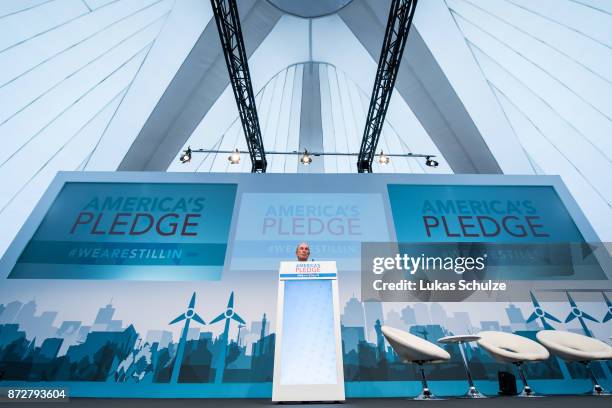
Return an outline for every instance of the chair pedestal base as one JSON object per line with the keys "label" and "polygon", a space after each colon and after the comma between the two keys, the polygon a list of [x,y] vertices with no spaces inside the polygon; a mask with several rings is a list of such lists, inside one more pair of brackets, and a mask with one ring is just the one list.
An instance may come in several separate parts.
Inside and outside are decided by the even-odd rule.
{"label": "chair pedestal base", "polygon": [[424,388],[419,395],[412,399],[417,400],[442,400],[445,398],[441,398],[434,396],[428,388]]}
{"label": "chair pedestal base", "polygon": [[466,394],[465,394],[460,398],[473,399],[488,398],[488,397],[478,391],[474,386],[470,386]]}
{"label": "chair pedestal base", "polygon": [[420,394],[416,397],[415,396],[414,400],[438,400],[443,399],[437,397],[432,394],[428,387],[427,381],[424,370],[422,362],[416,362],[419,366],[421,376],[422,386],[422,390]]}
{"label": "chair pedestal base", "polygon": [[602,396],[608,396],[612,395],[608,392],[599,385],[595,385],[592,390],[593,391],[585,393],[585,395]]}
{"label": "chair pedestal base", "polygon": [[520,377],[523,384],[523,389],[521,393],[516,396],[520,397],[541,397],[541,395],[537,395],[530,387],[527,382],[527,380],[522,367],[522,362],[517,362],[513,364],[517,367],[517,369]]}
{"label": "chair pedestal base", "polygon": [[519,397],[524,397],[533,398],[542,397],[542,396],[535,393],[529,386],[525,386],[522,391],[522,392],[517,395]]}
{"label": "chair pedestal base", "polygon": [[590,361],[586,361],[581,363],[585,364],[584,365],[591,380],[593,384],[593,388],[591,392],[587,392],[586,395],[603,396],[610,395],[610,393],[608,392],[600,386],[592,370],[590,365]]}

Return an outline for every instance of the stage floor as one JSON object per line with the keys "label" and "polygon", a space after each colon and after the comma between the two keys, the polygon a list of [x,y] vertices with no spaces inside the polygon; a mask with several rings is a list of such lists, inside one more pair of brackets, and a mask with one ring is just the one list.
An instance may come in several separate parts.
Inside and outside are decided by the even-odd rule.
{"label": "stage floor", "polygon": [[[612,403],[612,396],[604,397],[574,396],[552,396],[543,398],[522,398],[500,397],[477,400],[451,399],[425,402],[391,398],[385,399],[351,399],[342,404],[319,404],[315,403],[301,404],[274,404],[266,399],[120,399],[74,398],[70,399],[68,407],[73,408],[81,407],[86,408],[155,408],[170,407],[174,408],[189,407],[207,408],[230,407],[286,407],[297,406],[320,407],[338,407],[349,408],[374,407],[378,408],[382,406],[388,408],[423,405],[430,408],[435,407],[453,408],[458,407],[490,407],[499,408],[510,407],[514,408],[527,407],[556,408],[584,406],[593,407],[610,407]],[[66,402],[45,402],[42,406],[47,408],[54,407],[67,407]],[[19,402],[15,403],[3,403],[1,407],[20,407],[29,406],[27,402]]]}

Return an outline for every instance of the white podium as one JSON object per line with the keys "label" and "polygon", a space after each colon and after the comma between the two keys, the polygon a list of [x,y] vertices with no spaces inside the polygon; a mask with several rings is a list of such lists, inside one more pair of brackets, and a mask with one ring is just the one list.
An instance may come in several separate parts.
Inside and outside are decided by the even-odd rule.
{"label": "white podium", "polygon": [[291,401],[345,401],[338,288],[336,262],[332,261],[310,262],[280,262],[279,276],[272,400],[276,402]]}

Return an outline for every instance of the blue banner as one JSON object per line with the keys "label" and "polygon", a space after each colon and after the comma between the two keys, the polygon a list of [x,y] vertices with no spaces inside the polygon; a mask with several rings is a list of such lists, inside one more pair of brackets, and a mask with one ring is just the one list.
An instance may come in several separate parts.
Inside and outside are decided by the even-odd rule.
{"label": "blue banner", "polygon": [[[35,234],[22,253],[8,278],[45,278],[95,279],[166,280],[159,268],[164,266],[171,280],[219,279],[224,265],[236,192],[236,184],[138,183],[66,183],[48,211]],[[202,273],[198,275],[194,267],[200,267]],[[112,270],[120,266],[121,274]]]}
{"label": "blue banner", "polygon": [[430,185],[411,185],[389,184],[388,189],[391,208],[398,242],[498,242],[503,243],[566,242],[584,242],[583,238],[567,210],[552,186]]}

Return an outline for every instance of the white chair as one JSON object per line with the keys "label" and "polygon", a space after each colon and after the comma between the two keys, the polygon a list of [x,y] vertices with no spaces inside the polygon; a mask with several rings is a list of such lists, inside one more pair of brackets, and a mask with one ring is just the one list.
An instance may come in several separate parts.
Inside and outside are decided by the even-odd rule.
{"label": "white chair", "polygon": [[433,395],[429,389],[424,371],[423,364],[430,363],[438,363],[450,360],[450,354],[443,349],[428,341],[402,330],[387,326],[382,326],[381,330],[383,334],[403,362],[408,363],[414,363],[419,366],[422,382],[422,392],[414,399],[419,400],[427,400],[438,399]]}
{"label": "white chair", "polygon": [[565,331],[547,330],[542,330],[536,335],[539,342],[543,344],[551,353],[566,361],[580,362],[584,365],[593,383],[592,395],[609,395],[598,383],[590,367],[590,362],[600,360],[612,360],[612,347],[601,341],[587,336]]}
{"label": "white chair", "polygon": [[479,346],[486,350],[493,358],[500,362],[511,363],[516,366],[523,385],[523,389],[519,396],[522,397],[534,397],[536,395],[529,386],[521,365],[526,362],[542,361],[548,359],[550,355],[547,349],[537,342],[527,338],[510,333],[494,331],[484,331],[477,334],[482,338],[478,342]]}

